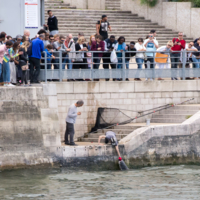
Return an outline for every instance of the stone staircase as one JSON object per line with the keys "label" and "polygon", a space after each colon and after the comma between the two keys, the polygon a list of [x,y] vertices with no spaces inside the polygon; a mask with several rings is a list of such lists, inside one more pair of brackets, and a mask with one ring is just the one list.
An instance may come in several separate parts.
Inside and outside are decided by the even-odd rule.
{"label": "stone staircase", "polygon": [[97,143],[98,141],[99,136],[101,135],[105,135],[106,132],[110,130],[114,131],[116,133],[117,139],[118,141],[125,137],[132,132],[137,129],[142,127],[144,126],[140,126],[127,124],[128,125],[122,125],[116,126],[111,129],[106,129],[100,130],[99,129],[97,133],[92,133],[87,136],[86,136],[83,138],[79,138],[79,141],[82,142],[88,142]]}
{"label": "stone staircase", "polygon": [[[175,124],[179,124],[183,122],[200,110],[200,105],[196,104],[192,104],[188,105],[178,105],[174,107],[169,108],[165,110],[163,110],[157,113],[153,114],[151,121],[152,126],[153,125],[160,125]],[[78,139],[79,142],[87,142],[96,143],[98,142],[98,138],[100,135],[104,135],[107,131],[111,130],[115,132],[117,137],[118,141],[122,139],[135,130],[142,127],[145,127],[146,125],[145,123],[141,124],[142,123],[131,123],[133,124],[129,124],[116,126],[111,129],[98,130],[98,132],[96,133],[92,133],[87,136]]]}
{"label": "stone staircase", "polygon": [[105,9],[108,10],[120,10],[120,5],[121,1],[119,0],[105,0]]}
{"label": "stone staircase", "polygon": [[[120,11],[120,0],[106,0],[106,10],[100,11],[102,10],[88,10],[76,9],[68,4],[63,3],[63,1],[59,0],[45,0],[45,12],[50,9],[52,10],[54,14],[58,19],[59,33],[65,35],[69,33],[73,34],[76,38],[79,32],[83,32],[87,41],[89,41],[89,36],[96,34],[96,22],[101,19],[101,15],[105,14],[108,16],[108,20],[110,23],[112,28],[112,32],[109,32],[109,35],[115,35],[117,39],[118,37],[123,35],[126,39],[126,43],[133,41],[137,42],[138,38],[141,37],[145,39],[151,29],[155,29],[157,32],[157,39],[159,43],[159,46],[165,45],[168,41],[173,39],[171,38],[177,37],[178,31],[172,31],[172,29],[168,29],[163,26],[158,25],[158,23],[154,23],[150,20],[146,20],[144,17],[140,17],[136,14],[132,14],[131,11]],[[185,36],[186,41],[192,40],[192,38],[188,38]],[[46,22],[48,17],[46,13],[45,18]]]}
{"label": "stone staircase", "polygon": [[158,113],[153,114],[151,121],[151,123],[181,123],[185,121],[185,120],[189,118],[193,115],[200,110],[200,105],[195,104],[192,104],[188,105],[178,105],[174,107],[172,107],[166,110],[163,110]]}

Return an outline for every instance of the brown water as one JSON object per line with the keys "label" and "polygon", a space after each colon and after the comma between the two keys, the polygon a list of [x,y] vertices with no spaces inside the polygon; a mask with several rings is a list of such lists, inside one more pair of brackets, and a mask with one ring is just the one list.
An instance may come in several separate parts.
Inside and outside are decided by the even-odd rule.
{"label": "brown water", "polygon": [[168,166],[166,167],[159,167],[145,168],[137,170],[123,171],[75,171],[62,168],[57,170],[53,169],[49,170],[18,170],[14,171],[0,172],[0,199],[3,200],[9,199],[22,200],[36,199],[51,200],[62,200],[66,199],[73,200],[79,199],[84,200],[102,200],[106,199],[113,200],[173,200],[200,200],[200,166]]}

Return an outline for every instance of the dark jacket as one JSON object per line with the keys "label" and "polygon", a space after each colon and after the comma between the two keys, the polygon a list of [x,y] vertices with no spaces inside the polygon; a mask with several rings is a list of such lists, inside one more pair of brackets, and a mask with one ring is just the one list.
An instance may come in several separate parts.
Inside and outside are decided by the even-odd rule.
{"label": "dark jacket", "polygon": [[[92,41],[91,50],[92,51],[105,51],[105,45],[104,41],[101,41],[98,45],[98,47],[97,47],[97,43],[95,40],[93,43]],[[103,53],[98,53],[98,57],[102,57],[103,55]],[[102,48],[100,49],[102,50],[97,50],[97,48]]]}
{"label": "dark jacket", "polygon": [[54,15],[53,17],[49,17],[48,20],[47,24],[49,28],[49,30],[50,32],[56,30],[58,30],[58,21],[56,17]]}
{"label": "dark jacket", "polygon": [[[77,51],[81,50],[80,44],[78,43],[76,43],[75,46],[75,51]],[[82,44],[84,45],[82,46],[87,48],[87,45],[86,44]],[[84,55],[85,59],[87,56],[85,52]],[[80,53],[80,52],[79,51],[79,53]],[[77,53],[76,52],[76,54],[77,54]]]}
{"label": "dark jacket", "polygon": [[26,65],[28,60],[28,55],[24,48],[20,48],[19,51],[23,51],[23,54],[21,55],[19,55],[19,65],[22,66]]}
{"label": "dark jacket", "polygon": [[[126,60],[131,60],[129,59],[137,54],[134,52],[126,52],[125,54]],[[129,45],[128,45],[126,46],[128,47],[127,51],[138,51],[134,48],[132,49],[131,50]]]}
{"label": "dark jacket", "polygon": [[110,40],[111,39],[106,39],[105,42],[105,50],[109,50],[113,49],[116,44],[117,44],[117,40],[114,40],[113,44]]}

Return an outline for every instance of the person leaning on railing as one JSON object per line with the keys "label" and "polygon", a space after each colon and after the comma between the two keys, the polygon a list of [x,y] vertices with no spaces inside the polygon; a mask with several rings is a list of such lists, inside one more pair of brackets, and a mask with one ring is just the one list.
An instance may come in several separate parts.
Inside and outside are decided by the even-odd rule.
{"label": "person leaning on railing", "polygon": [[[195,48],[199,51],[197,52],[193,52],[192,55],[192,59],[195,65],[195,68],[200,68],[200,39],[196,41],[198,42],[196,43],[195,44]],[[197,77],[196,79],[198,79]]]}
{"label": "person leaning on railing", "polygon": [[[75,50],[77,51],[76,53],[75,60],[73,64],[73,69],[87,69],[88,67],[87,62],[87,58],[86,51],[88,51],[87,46],[85,43],[85,39],[82,35],[82,37],[79,37],[77,43],[75,45]],[[78,79],[78,81],[83,81],[83,79]]]}
{"label": "person leaning on railing", "polygon": [[[117,51],[119,51],[121,52],[117,52],[118,61],[117,68],[118,69],[122,69],[123,65],[122,53],[123,51],[127,51],[128,47],[126,45],[125,41],[125,37],[121,36],[120,36],[117,41],[119,42],[115,45],[114,49]],[[123,79],[116,79],[120,81]]]}
{"label": "person leaning on railing", "polygon": [[[169,61],[169,55],[171,51],[172,45],[173,47],[173,43],[172,41],[168,41],[167,45],[166,46],[162,46],[157,49],[157,52],[155,57],[155,61],[157,65],[160,68],[158,69],[162,69],[166,67],[166,68],[170,68]],[[159,77],[158,80],[163,80],[163,79]]]}

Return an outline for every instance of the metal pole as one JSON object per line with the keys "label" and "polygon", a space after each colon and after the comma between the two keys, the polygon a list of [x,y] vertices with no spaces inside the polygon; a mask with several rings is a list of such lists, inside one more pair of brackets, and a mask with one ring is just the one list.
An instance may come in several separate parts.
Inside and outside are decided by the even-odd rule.
{"label": "metal pole", "polygon": [[47,83],[47,53],[45,52],[44,51],[45,55],[45,83]]}
{"label": "metal pole", "polygon": [[92,54],[91,57],[92,55],[91,60],[92,61],[91,68],[91,76],[92,82],[94,80],[94,76],[93,63],[93,52],[90,53]]}
{"label": "metal pole", "polygon": [[59,81],[62,82],[62,51],[59,51]]}
{"label": "metal pole", "polygon": [[126,78],[125,74],[127,72],[125,70],[126,66],[125,59],[125,51],[123,51],[122,54],[122,64],[123,62],[122,69],[122,78],[124,82]]}
{"label": "metal pole", "polygon": [[185,80],[185,68],[187,56],[187,54],[186,50],[183,50],[182,53],[182,60],[183,58],[182,66],[183,64],[182,69],[182,79]]}

